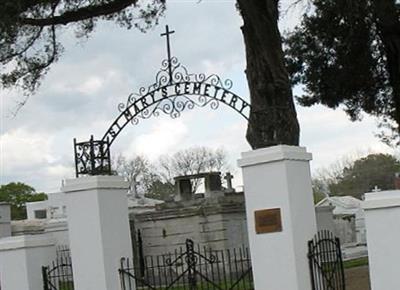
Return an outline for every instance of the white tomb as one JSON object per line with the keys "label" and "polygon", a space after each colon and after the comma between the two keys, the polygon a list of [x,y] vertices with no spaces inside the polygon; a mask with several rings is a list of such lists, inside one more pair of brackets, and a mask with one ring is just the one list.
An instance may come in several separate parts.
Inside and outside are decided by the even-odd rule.
{"label": "white tomb", "polygon": [[399,223],[400,219],[400,190],[394,190],[390,191],[372,192],[366,194],[363,206],[365,213],[366,228],[369,259],[370,277],[372,290],[391,290],[400,289],[400,278],[399,280],[400,270],[399,264],[400,258],[400,227]]}

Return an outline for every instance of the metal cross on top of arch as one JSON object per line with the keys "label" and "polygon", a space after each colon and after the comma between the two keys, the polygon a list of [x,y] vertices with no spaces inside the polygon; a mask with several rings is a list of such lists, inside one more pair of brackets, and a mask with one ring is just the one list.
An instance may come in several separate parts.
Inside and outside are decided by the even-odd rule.
{"label": "metal cross on top of arch", "polygon": [[173,118],[178,118],[185,109],[192,109],[196,107],[209,107],[212,109],[217,109],[221,103],[232,108],[248,121],[251,107],[244,99],[230,91],[234,83],[229,79],[223,80],[216,74],[207,75],[205,74],[192,74],[179,62],[177,58],[171,55],[170,36],[175,31],[170,31],[167,24],[166,32],[161,34],[161,36],[166,36],[167,48],[167,58],[162,61],[161,68],[156,75],[155,82],[147,87],[142,87],[135,93],[129,95],[126,102],[118,104],[119,115],[114,121],[100,140],[94,140],[92,135],[89,141],[78,142],[74,138],[74,149],[76,176],[85,175],[112,175],[110,155],[110,147],[116,138],[128,123],[135,125],[142,120],[147,119],[153,116],[158,116],[162,113],[169,115]]}

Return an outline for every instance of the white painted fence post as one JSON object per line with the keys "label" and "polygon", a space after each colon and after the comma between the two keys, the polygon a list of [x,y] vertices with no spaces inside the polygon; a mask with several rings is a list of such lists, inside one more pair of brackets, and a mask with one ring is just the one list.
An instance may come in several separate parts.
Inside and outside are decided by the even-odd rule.
{"label": "white painted fence post", "polygon": [[9,237],[0,239],[0,272],[1,290],[43,290],[42,270],[42,266],[46,266],[50,264],[50,262],[56,258],[56,250],[54,241],[47,236],[39,235],[29,235],[25,236],[21,236]]}
{"label": "white painted fence post", "polygon": [[[309,162],[312,158],[311,154],[306,152],[305,148],[293,146],[280,145],[274,147],[259,149],[248,152],[242,153],[242,157],[237,163],[242,167],[250,248],[254,275],[255,290],[311,290],[310,276],[307,255],[307,243],[316,233],[316,224],[310,173]],[[274,228],[279,224],[279,217],[267,211],[261,214],[258,220],[259,227],[272,232],[256,234],[255,211],[265,210],[280,209],[282,230],[274,232]]]}
{"label": "white painted fence post", "polygon": [[69,233],[75,290],[119,290],[120,286],[118,271],[121,257],[132,257],[132,249],[128,214],[127,195],[128,184],[120,176],[89,176],[67,180],[62,190],[67,195],[67,209]]}
{"label": "white painted fence post", "polygon": [[389,290],[400,289],[400,233],[400,190],[395,190],[391,191],[387,191],[368,193],[365,196],[365,200],[362,205],[365,211],[365,216],[367,240],[369,260],[370,276],[372,290]]}

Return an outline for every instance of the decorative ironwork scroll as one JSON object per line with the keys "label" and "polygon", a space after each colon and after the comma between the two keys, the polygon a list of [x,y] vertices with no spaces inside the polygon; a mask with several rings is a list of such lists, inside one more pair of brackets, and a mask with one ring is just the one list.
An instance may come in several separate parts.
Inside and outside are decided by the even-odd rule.
{"label": "decorative ironwork scroll", "polygon": [[[101,146],[103,151],[99,150],[95,153],[90,153],[90,141],[75,144],[76,176],[87,174],[93,175],[106,174],[111,174],[110,162],[109,158],[111,145],[126,125],[130,123],[136,125],[142,120],[158,116],[162,113],[166,114],[173,118],[178,118],[184,110],[190,110],[196,107],[208,107],[212,109],[217,109],[221,103],[232,108],[248,121],[251,107],[249,103],[239,96],[230,91],[234,83],[229,79],[224,80],[215,74],[208,75],[204,74],[192,74],[188,72],[187,68],[180,63],[177,58],[171,56],[169,39],[169,35],[172,33],[167,26],[166,31],[162,36],[167,36],[167,47],[168,53],[167,58],[162,61],[160,70],[157,72],[154,83],[146,87],[142,87],[135,93],[130,94],[125,102],[118,104],[119,115],[111,125],[100,141],[92,141]],[[97,160],[91,160],[92,156],[97,156]]]}
{"label": "decorative ironwork scroll", "polygon": [[76,177],[79,177],[79,175],[111,175],[110,143],[108,138],[104,140],[94,140],[92,135],[89,141],[81,142],[77,143],[75,138],[74,141],[74,149],[76,173]]}
{"label": "decorative ironwork scroll", "polygon": [[169,74],[168,60],[164,60],[161,69],[157,74],[155,83],[147,87],[141,87],[137,93],[133,93],[128,97],[127,101],[118,105],[120,114],[113,123],[104,135],[102,140],[108,137],[111,144],[126,125],[129,123],[136,125],[142,120],[158,116],[163,113],[175,118],[179,117],[184,110],[190,110],[196,107],[204,107],[208,106],[212,109],[217,109],[222,102],[236,111],[247,120],[250,110],[250,104],[235,94],[230,91],[233,84],[231,80],[223,80],[217,75],[189,74],[186,68],[179,63],[177,58],[173,57],[171,61],[172,69],[172,75]]}

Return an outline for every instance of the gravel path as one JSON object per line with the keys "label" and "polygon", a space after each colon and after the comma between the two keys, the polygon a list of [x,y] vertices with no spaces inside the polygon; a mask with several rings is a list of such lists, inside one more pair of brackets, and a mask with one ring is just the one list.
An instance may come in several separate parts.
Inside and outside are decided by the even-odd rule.
{"label": "gravel path", "polygon": [[345,270],[346,282],[346,286],[347,286],[346,290],[368,290],[370,289],[369,282],[369,273],[368,266],[360,266],[362,267],[357,267]]}

